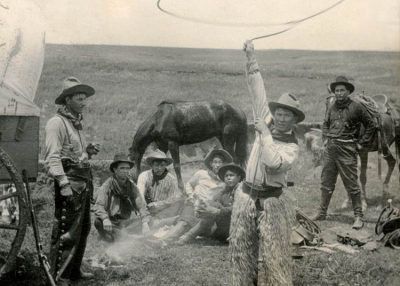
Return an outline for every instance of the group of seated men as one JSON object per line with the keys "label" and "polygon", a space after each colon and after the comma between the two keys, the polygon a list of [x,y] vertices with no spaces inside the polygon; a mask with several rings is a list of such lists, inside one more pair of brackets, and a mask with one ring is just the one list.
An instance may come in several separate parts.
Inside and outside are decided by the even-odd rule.
{"label": "group of seated men", "polygon": [[[138,178],[137,185],[130,179],[130,170],[134,165],[123,152],[116,154],[113,161],[110,165],[110,170],[113,174],[103,184],[95,195],[95,220],[94,224],[101,238],[107,241],[112,242],[119,238],[123,230],[133,233],[141,232],[144,237],[155,246],[164,246],[174,243],[178,245],[186,244],[199,235],[215,238],[225,242],[229,235],[230,220],[235,190],[245,176],[245,172],[241,167],[234,164],[231,155],[223,149],[211,150],[205,157],[204,164],[207,169],[197,171],[186,184],[184,194],[179,190],[176,177],[170,173],[166,167],[172,163],[172,159],[167,157],[164,152],[157,150],[150,156],[146,158],[146,164],[152,168],[141,173]],[[152,234],[164,225],[171,225],[170,231],[157,240]]]}

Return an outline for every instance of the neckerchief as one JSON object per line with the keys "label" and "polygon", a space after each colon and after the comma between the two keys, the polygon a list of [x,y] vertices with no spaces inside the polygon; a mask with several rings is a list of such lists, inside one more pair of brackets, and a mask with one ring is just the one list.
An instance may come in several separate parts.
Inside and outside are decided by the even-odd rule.
{"label": "neckerchief", "polygon": [[298,141],[296,137],[295,136],[294,132],[292,130],[291,134],[288,134],[277,132],[274,128],[271,132],[273,139],[283,142],[288,143],[293,143],[297,145],[298,145]]}
{"label": "neckerchief", "polygon": [[349,104],[350,104],[352,100],[349,98],[344,102],[342,103],[337,101],[336,99],[335,103],[338,109],[342,109],[347,108]]}
{"label": "neckerchief", "polygon": [[132,208],[133,204],[128,194],[129,194],[132,192],[133,186],[132,182],[128,179],[127,178],[125,186],[126,190],[126,193],[123,192],[115,176],[115,174],[112,178],[111,187],[112,193],[116,196],[117,196],[126,201],[130,204],[130,205]]}
{"label": "neckerchief", "polygon": [[160,181],[164,179],[167,175],[169,170],[165,169],[164,173],[160,175],[156,175],[152,169],[153,178],[151,186],[153,187],[156,184],[158,186]]}
{"label": "neckerchief", "polygon": [[83,118],[82,114],[78,114],[78,118],[73,115],[66,107],[65,105],[60,105],[56,113],[66,118],[72,122],[74,126],[77,130],[82,130],[82,127],[81,120],[83,120]]}

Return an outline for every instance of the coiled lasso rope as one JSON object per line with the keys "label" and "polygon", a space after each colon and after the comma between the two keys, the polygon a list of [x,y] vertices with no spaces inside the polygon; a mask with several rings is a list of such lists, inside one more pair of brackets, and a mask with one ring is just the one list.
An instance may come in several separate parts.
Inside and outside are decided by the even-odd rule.
{"label": "coiled lasso rope", "polygon": [[256,27],[279,26],[290,26],[277,32],[257,37],[250,40],[251,41],[257,40],[278,35],[286,32],[294,28],[296,25],[327,12],[340,4],[346,0],[340,0],[334,4],[324,9],[319,12],[303,18],[297,20],[286,22],[274,22],[252,23],[230,22],[207,21],[198,18],[182,16],[176,13],[170,12],[160,6],[161,0],[158,0],[157,5],[158,9],[162,12],[171,16],[179,19],[196,23],[207,24],[217,26],[245,27]]}

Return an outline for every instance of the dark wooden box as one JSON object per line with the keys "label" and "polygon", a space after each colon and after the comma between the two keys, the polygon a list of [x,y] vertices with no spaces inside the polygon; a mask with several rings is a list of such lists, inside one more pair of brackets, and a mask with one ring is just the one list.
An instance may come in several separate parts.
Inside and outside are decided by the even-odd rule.
{"label": "dark wooden box", "polygon": [[[9,156],[16,166],[20,174],[24,168],[25,169],[30,180],[34,180],[38,174],[39,148],[39,127],[40,117],[34,116],[6,116],[0,115],[0,146]],[[3,183],[7,182],[10,178],[9,174],[4,167],[0,169],[0,182]]]}

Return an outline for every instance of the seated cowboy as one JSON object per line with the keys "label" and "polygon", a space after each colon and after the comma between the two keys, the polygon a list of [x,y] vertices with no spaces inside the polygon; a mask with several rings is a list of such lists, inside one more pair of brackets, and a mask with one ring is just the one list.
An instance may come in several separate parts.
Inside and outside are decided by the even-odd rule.
{"label": "seated cowboy", "polygon": [[[212,150],[205,156],[204,163],[208,170],[200,170],[195,173],[185,185],[186,192],[189,197],[185,203],[178,219],[178,223],[174,226],[161,238],[165,243],[174,241],[176,239],[199,223],[203,219],[196,217],[195,212],[195,204],[199,204],[200,202],[207,203],[211,203],[216,195],[218,195],[223,189],[225,185],[218,175],[218,170],[227,163],[231,163],[233,160],[232,156],[227,151],[220,149],[216,150]],[[204,228],[210,230],[214,222],[213,220],[203,221]],[[204,226],[208,224],[208,228]]]}
{"label": "seated cowboy", "polygon": [[232,210],[235,194],[241,186],[240,182],[245,178],[246,174],[244,170],[239,166],[233,163],[229,163],[221,167],[218,172],[219,179],[224,181],[225,185],[224,189],[216,195],[212,202],[209,203],[205,202],[199,205],[198,214],[205,219],[202,220],[188,232],[180,238],[177,244],[182,245],[188,243],[198,235],[206,231],[209,225],[209,219],[216,223],[217,229],[212,233],[212,237],[221,241],[222,242],[226,242],[229,236]]}
{"label": "seated cowboy", "polygon": [[165,153],[157,149],[152,155],[146,158],[146,164],[151,167],[151,169],[143,172],[139,175],[137,185],[139,192],[144,200],[153,218],[152,225],[157,225],[158,220],[174,217],[178,214],[184,202],[184,198],[182,198],[182,194],[178,187],[178,183],[176,177],[165,168],[172,163],[172,159],[167,157]]}
{"label": "seated cowboy", "polygon": [[128,160],[126,154],[119,153],[114,156],[114,160],[110,165],[110,169],[113,175],[105,181],[98,191],[95,204],[95,218],[94,225],[103,239],[110,242],[114,241],[120,234],[121,230],[128,225],[128,221],[131,217],[132,211],[139,213],[141,219],[143,236],[146,237],[150,234],[149,222],[151,218],[144,201],[141,196],[135,183],[130,180],[128,176],[130,169],[134,166],[133,162]]}

